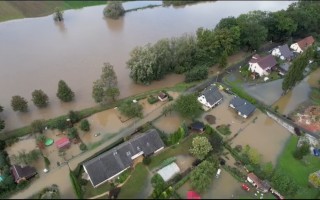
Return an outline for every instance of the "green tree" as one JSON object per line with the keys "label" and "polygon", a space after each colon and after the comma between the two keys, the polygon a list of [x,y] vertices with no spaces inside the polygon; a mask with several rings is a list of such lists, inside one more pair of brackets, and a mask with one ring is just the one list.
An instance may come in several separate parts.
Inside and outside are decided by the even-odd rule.
{"label": "green tree", "polygon": [[315,173],[311,173],[308,178],[309,182],[313,184],[315,186],[313,187],[319,188],[320,186],[320,177],[319,177],[317,172],[313,172]]}
{"label": "green tree", "polygon": [[189,82],[201,80],[206,79],[208,76],[208,68],[204,66],[200,66],[202,67],[196,67],[192,69],[185,74],[185,82]]}
{"label": "green tree", "polygon": [[34,90],[32,93],[32,100],[35,105],[36,106],[40,108],[45,107],[48,105],[48,98],[47,94],[46,94],[41,90]]}
{"label": "green tree", "polygon": [[206,137],[202,136],[198,136],[194,138],[192,142],[192,146],[189,151],[193,155],[198,159],[203,160],[208,154],[212,149],[212,147],[210,143]]}
{"label": "green tree", "polygon": [[103,12],[104,16],[110,18],[114,19],[118,19],[119,17],[124,15],[125,13],[125,11],[122,5],[121,1],[108,1],[107,5],[104,9]]}
{"label": "green tree", "polygon": [[83,119],[85,120],[82,120],[80,124],[80,128],[82,131],[86,131],[86,132],[90,130],[90,124],[88,120],[87,119]]}
{"label": "green tree", "polygon": [[40,149],[44,149],[45,147],[46,138],[45,135],[39,135],[36,139],[36,143],[37,145]]}
{"label": "green tree", "polygon": [[73,124],[79,122],[81,118],[80,119],[80,115],[79,112],[73,111],[71,110],[70,112],[69,110],[68,117],[69,118],[71,123]]}
{"label": "green tree", "polygon": [[34,120],[31,124],[31,128],[33,133],[37,133],[38,132],[43,133],[43,131],[45,127],[45,125],[46,125],[44,120]]}
{"label": "green tree", "polygon": [[12,109],[15,111],[26,112],[28,111],[28,103],[23,97],[16,95],[17,96],[13,96],[11,102]]}
{"label": "green tree", "polygon": [[214,164],[213,163],[206,160],[201,163],[191,172],[190,179],[191,187],[200,193],[204,192],[209,186],[212,182],[213,181],[213,177],[216,171],[216,168]]}
{"label": "green tree", "polygon": [[225,52],[224,51],[219,60],[219,67],[221,68],[225,68],[226,67],[228,63],[227,62],[227,53]]}
{"label": "green tree", "polygon": [[215,153],[219,153],[223,151],[223,139],[220,135],[220,134],[215,131],[210,125],[206,125],[205,127],[205,131],[209,136],[209,138],[208,138],[211,145],[213,149],[214,154]]}
{"label": "green tree", "polygon": [[[0,131],[4,129],[5,127],[5,121],[0,118]],[[3,108],[0,104],[0,114],[3,110]]]}
{"label": "green tree", "polygon": [[246,155],[251,163],[256,164],[260,164],[262,156],[258,152],[256,149],[252,148],[248,145],[246,145],[243,151],[244,155]]}
{"label": "green tree", "polygon": [[100,79],[96,80],[93,85],[92,97],[93,97],[96,103],[100,103],[103,104],[107,103],[109,99],[115,101],[115,100],[120,94],[120,92],[117,86],[117,77],[112,65],[109,63],[104,63],[104,67],[102,69],[102,73],[100,77]]}
{"label": "green tree", "polygon": [[229,29],[233,27],[238,25],[237,22],[236,18],[234,17],[228,16],[230,17],[224,18],[222,18],[217,25],[216,24],[215,30],[219,29],[223,29],[225,28]]}
{"label": "green tree", "polygon": [[66,83],[65,81],[61,80],[60,80],[58,84],[58,87],[57,96],[60,100],[64,102],[68,102],[72,101],[75,95],[74,94],[74,93],[69,87]]}
{"label": "green tree", "polygon": [[286,175],[282,172],[278,170],[276,170],[273,175],[271,179],[272,183],[273,183],[275,188],[281,193],[286,194],[284,195],[289,195],[293,196],[297,193],[299,188],[295,181],[287,175]]}
{"label": "green tree", "polygon": [[58,118],[54,123],[54,128],[56,128],[61,131],[64,131],[67,127],[68,129],[68,123],[65,118]]}
{"label": "green tree", "polygon": [[76,128],[75,127],[71,127],[73,128],[68,129],[68,137],[69,139],[73,139],[77,137],[78,136],[78,132]]}
{"label": "green tree", "polygon": [[54,16],[53,14],[54,21],[63,21],[63,12],[58,6],[56,9],[55,7]]}
{"label": "green tree", "polygon": [[142,118],[143,116],[143,112],[142,114],[143,107],[138,103],[139,102],[135,103],[132,101],[128,100],[124,102],[118,108],[121,113],[122,114],[130,118],[137,117]]}
{"label": "green tree", "polygon": [[263,172],[266,179],[270,179],[272,177],[274,170],[274,168],[272,162],[269,162],[263,165],[262,166],[262,172]]}
{"label": "green tree", "polygon": [[179,96],[179,97],[176,101],[175,105],[174,106],[175,111],[177,111],[182,117],[186,118],[190,118],[190,119],[198,117],[202,112],[202,107],[200,103],[198,101],[196,96],[192,94],[188,94],[190,95],[185,95]]}

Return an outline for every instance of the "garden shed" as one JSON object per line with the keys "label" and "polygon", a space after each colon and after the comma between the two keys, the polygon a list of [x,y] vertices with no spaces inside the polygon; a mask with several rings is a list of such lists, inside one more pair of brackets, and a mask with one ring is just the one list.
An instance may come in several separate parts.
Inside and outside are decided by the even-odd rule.
{"label": "garden shed", "polygon": [[174,162],[170,164],[161,169],[157,172],[163,179],[166,182],[172,178],[177,174],[180,173],[180,169],[176,163]]}

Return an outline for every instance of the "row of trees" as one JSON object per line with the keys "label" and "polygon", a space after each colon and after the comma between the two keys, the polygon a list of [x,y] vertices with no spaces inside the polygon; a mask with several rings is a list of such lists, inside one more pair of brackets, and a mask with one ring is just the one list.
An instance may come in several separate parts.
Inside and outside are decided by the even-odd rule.
{"label": "row of trees", "polygon": [[[0,118],[0,131],[4,129],[5,128],[5,124],[4,120],[1,119],[1,116]],[[0,104],[0,115],[1,113],[2,111],[3,113],[3,108]]]}
{"label": "row of trees", "polygon": [[[221,19],[214,29],[199,28],[196,32],[196,36],[186,35],[176,38],[160,40],[153,45],[149,44],[141,47],[134,48],[131,52],[131,57],[126,64],[131,70],[130,76],[136,83],[148,84],[152,81],[161,79],[167,74],[172,72],[179,73],[183,73],[195,68],[206,66],[207,67],[217,63],[222,67],[226,66],[227,57],[240,49],[257,50],[261,45],[267,41],[282,42],[290,40],[294,37],[299,38],[311,35],[317,36],[320,31],[320,9],[319,2],[300,1],[290,5],[288,9],[275,12],[253,11],[246,14],[242,14],[238,17],[229,17]],[[191,74],[196,74],[194,70]]]}

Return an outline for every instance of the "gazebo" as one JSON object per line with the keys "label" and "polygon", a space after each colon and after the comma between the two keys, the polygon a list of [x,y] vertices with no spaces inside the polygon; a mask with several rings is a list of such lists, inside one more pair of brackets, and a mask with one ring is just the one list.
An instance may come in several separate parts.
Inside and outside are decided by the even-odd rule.
{"label": "gazebo", "polygon": [[188,191],[187,195],[187,199],[201,199],[200,195],[194,191],[190,190],[191,191]]}
{"label": "gazebo", "polygon": [[70,138],[64,137],[55,142],[56,146],[60,149],[67,147],[71,144],[70,140],[68,139]]}

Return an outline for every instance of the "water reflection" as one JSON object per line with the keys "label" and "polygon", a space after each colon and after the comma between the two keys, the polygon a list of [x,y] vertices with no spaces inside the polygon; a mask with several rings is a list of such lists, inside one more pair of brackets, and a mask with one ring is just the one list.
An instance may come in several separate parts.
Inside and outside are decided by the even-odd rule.
{"label": "water reflection", "polygon": [[114,32],[121,32],[123,30],[125,17],[120,17],[119,19],[115,19],[105,18],[104,19],[106,22],[108,29]]}
{"label": "water reflection", "polygon": [[61,22],[54,22],[57,27],[58,27],[60,32],[62,33],[66,33],[66,29],[67,30],[65,26],[64,21],[59,21]]}

